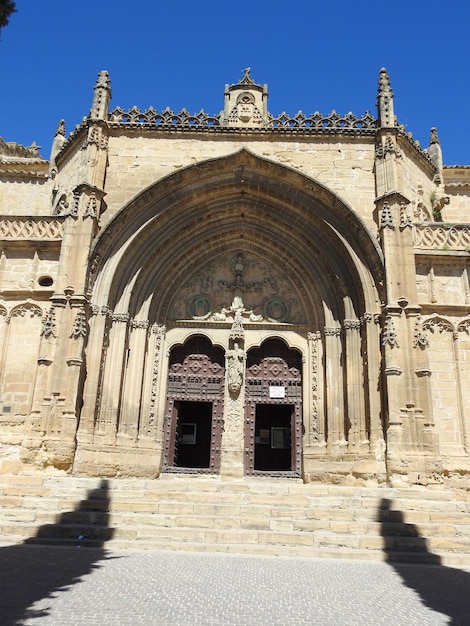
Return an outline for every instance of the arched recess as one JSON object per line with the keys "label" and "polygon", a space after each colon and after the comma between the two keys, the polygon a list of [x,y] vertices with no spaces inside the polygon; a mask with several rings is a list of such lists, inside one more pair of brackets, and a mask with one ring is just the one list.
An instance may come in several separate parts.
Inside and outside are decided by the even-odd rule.
{"label": "arched recess", "polygon": [[[373,323],[382,299],[383,261],[378,244],[355,212],[324,186],[298,172],[244,151],[188,167],[152,185],[121,210],[98,237],[90,256],[89,288],[93,307],[86,361],[96,365],[87,375],[80,428],[85,432],[155,440],[161,448],[168,362],[165,339],[169,329],[205,328],[225,348],[238,305],[245,330],[269,334],[293,332],[302,337],[306,348],[307,385],[324,385],[321,391],[309,393],[308,405],[303,407],[307,442],[324,450],[325,436],[329,433],[331,446],[353,434],[356,442],[381,437],[380,412],[380,361],[379,328]],[[238,255],[245,266],[241,272],[234,269]],[[319,435],[318,420],[331,425]],[[216,279],[215,287],[203,282],[211,276]]]}

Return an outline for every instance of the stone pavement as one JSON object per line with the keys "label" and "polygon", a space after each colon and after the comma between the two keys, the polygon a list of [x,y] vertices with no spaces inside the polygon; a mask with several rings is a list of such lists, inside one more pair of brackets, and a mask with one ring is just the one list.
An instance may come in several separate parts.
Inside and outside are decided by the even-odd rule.
{"label": "stone pavement", "polygon": [[470,624],[470,570],[431,565],[389,564],[382,562],[186,553],[165,551],[122,551],[88,548],[75,548],[17,545],[0,548],[0,622],[1,626],[24,625],[104,625],[219,626],[300,626],[304,625],[341,626],[391,625],[396,626],[429,626],[449,624],[464,626]]}

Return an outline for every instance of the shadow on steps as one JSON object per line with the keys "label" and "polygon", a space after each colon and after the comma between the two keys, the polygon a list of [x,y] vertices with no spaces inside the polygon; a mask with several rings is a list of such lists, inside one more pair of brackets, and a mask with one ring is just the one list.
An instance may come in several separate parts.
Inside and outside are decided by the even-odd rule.
{"label": "shadow on steps", "polygon": [[[40,527],[35,536],[28,539],[23,544],[0,548],[0,623],[4,626],[11,626],[23,623],[27,619],[46,617],[49,613],[48,607],[52,597],[80,581],[95,569],[101,567],[100,562],[108,558],[104,545],[112,537],[113,529],[109,527],[109,508],[110,500],[107,480],[102,480],[98,488],[88,492],[87,496],[74,511],[70,511],[63,513],[55,524],[48,524]],[[64,549],[64,545],[74,549]]]}
{"label": "shadow on steps", "polygon": [[414,524],[406,523],[403,512],[392,508],[392,501],[388,499],[382,499],[378,511],[377,519],[381,524],[381,533],[384,540],[384,550],[386,554],[386,560],[394,569],[407,587],[414,590],[419,596],[423,605],[434,611],[446,615],[450,618],[449,624],[455,626],[467,626],[470,622],[470,572],[454,568],[443,566],[439,556],[429,551],[426,538],[422,537]]}

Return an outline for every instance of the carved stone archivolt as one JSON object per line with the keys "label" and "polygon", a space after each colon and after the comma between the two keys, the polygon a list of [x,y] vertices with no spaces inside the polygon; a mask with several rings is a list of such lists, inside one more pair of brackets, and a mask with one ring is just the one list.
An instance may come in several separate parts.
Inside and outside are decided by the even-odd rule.
{"label": "carved stone archivolt", "polygon": [[187,281],[175,299],[170,319],[178,320],[189,319],[215,321],[234,321],[236,310],[244,321],[256,322],[305,324],[305,314],[301,303],[288,279],[267,264],[243,252],[227,255],[210,263]]}

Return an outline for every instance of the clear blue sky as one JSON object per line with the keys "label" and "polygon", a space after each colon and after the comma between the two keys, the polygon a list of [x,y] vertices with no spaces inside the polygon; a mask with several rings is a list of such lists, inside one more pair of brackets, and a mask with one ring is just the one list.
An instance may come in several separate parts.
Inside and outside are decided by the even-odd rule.
{"label": "clear blue sky", "polygon": [[29,146],[35,140],[42,148],[41,153],[48,159],[52,139],[59,120],[65,118],[68,133],[89,113],[97,73],[104,68],[110,72],[113,96],[111,106],[164,109],[217,112],[222,109],[224,84],[237,82],[242,76],[242,69],[250,66],[253,80],[269,86],[268,108],[272,114],[320,111],[327,115],[333,108],[342,115],[350,111],[360,116],[369,108],[374,115],[379,68],[387,67],[395,97],[395,110],[399,121],[426,147],[431,126],[437,126],[446,164],[470,164],[470,0],[366,0],[326,2],[303,0],[279,3],[274,0],[197,1],[117,0],[17,0],[18,12],[11,17],[10,24],[1,32],[0,51],[1,94],[0,103],[0,137]]}

